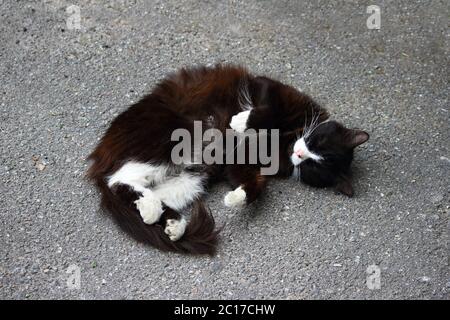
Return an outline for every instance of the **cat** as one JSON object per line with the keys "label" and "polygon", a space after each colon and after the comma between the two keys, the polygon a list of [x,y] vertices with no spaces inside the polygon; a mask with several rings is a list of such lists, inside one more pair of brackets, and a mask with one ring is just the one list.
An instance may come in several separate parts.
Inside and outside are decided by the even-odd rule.
{"label": "cat", "polygon": [[178,142],[171,140],[171,133],[180,128],[193,132],[194,121],[201,121],[205,128],[214,128],[223,132],[230,128],[239,133],[245,133],[248,129],[267,130],[277,129],[279,133],[279,169],[276,176],[287,177],[294,176],[304,183],[316,187],[331,187],[348,196],[354,195],[350,177],[350,167],[353,157],[354,148],[370,139],[368,133],[358,129],[349,129],[337,122],[329,119],[329,113],[310,97],[294,88],[264,76],[254,76],[241,66],[229,65],[218,65],[210,67],[203,66],[184,68],[167,76],[147,95],[115,118],[97,146],[88,159],[93,161],[86,175],[96,186],[101,194],[101,207],[110,213],[120,227],[137,240],[162,250],[195,254],[215,254],[219,230],[215,229],[214,219],[202,200],[208,185],[225,177],[235,189],[224,195],[225,206],[238,208],[254,202],[265,188],[269,176],[260,174],[261,164],[173,164],[171,152]]}

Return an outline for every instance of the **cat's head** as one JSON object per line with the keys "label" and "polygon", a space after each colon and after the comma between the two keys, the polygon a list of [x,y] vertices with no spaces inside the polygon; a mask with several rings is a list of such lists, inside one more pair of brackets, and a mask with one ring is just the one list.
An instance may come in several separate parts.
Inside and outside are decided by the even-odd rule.
{"label": "cat's head", "polygon": [[296,170],[302,182],[315,187],[334,187],[340,192],[349,196],[353,196],[353,190],[350,179],[350,167],[353,157],[353,152],[355,147],[365,142],[369,139],[369,135],[364,131],[357,129],[349,129],[335,121],[325,121],[313,127],[305,129],[302,136],[297,139],[293,147],[291,157],[291,162],[300,170]]}

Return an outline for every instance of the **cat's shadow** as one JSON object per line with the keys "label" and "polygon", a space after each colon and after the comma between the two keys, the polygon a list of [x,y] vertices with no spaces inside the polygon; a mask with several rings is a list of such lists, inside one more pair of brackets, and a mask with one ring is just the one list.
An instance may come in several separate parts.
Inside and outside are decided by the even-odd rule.
{"label": "cat's shadow", "polygon": [[[241,214],[239,218],[248,230],[248,225],[256,220],[263,219],[277,213],[275,208],[272,207],[274,203],[281,208],[282,208],[284,204],[282,200],[276,202],[276,193],[281,191],[279,190],[280,184],[286,183],[283,179],[275,178],[271,182],[264,194],[251,204],[245,207],[241,210]],[[369,179],[368,168],[362,167],[363,166],[357,163],[352,166],[352,182],[356,191],[354,197],[357,197],[363,194],[367,193],[367,180]],[[288,182],[292,187],[293,189],[302,188],[306,193],[313,192],[317,192],[321,193],[325,196],[333,197],[335,196],[348,198],[346,196],[338,192],[335,188],[331,187],[322,189],[309,186],[293,178]],[[273,210],[268,210],[268,208],[273,208]]]}
{"label": "cat's shadow", "polygon": [[[283,204],[280,202],[274,201],[274,197],[276,199],[275,193],[279,192],[278,187],[281,180],[279,179],[273,179],[269,184],[269,185],[262,195],[252,203],[241,210],[240,215],[240,219],[244,224],[246,229],[248,229],[248,225],[258,220],[269,218],[273,215],[278,213],[275,206],[274,208],[274,203],[282,207]],[[292,183],[296,183],[293,180]]]}

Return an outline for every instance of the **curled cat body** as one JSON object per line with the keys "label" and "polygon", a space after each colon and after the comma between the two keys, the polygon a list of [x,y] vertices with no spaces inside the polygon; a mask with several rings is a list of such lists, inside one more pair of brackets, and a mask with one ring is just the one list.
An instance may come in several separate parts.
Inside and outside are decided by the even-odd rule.
{"label": "curled cat body", "polygon": [[95,149],[89,157],[92,162],[87,174],[88,178],[95,184],[101,195],[101,206],[123,230],[137,240],[162,250],[195,254],[215,254],[219,230],[216,229],[213,217],[203,202],[208,186],[215,181],[225,178],[234,189],[225,195],[224,202],[227,207],[239,208],[252,203],[263,193],[270,176],[261,174],[261,163],[242,163],[236,164],[174,163],[172,151],[178,142],[172,139],[173,132],[179,128],[193,133],[195,121],[201,121],[204,130],[212,128],[224,133],[232,129],[239,134],[250,130],[275,130],[279,133],[278,166],[277,176],[286,177],[294,176],[304,183],[316,187],[331,187],[348,196],[354,195],[350,177],[350,167],[353,157],[354,148],[368,140],[369,136],[365,131],[347,128],[335,121],[330,120],[328,112],[310,97],[292,87],[264,76],[254,76],[243,67],[230,65],[218,65],[211,67],[199,67],[185,68],[167,76],[146,96],[115,118]]}

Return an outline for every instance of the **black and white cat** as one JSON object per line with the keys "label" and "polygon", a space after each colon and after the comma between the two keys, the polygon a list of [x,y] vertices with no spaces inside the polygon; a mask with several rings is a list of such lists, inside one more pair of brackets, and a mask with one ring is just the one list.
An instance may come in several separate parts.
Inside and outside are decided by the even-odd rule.
{"label": "black and white cat", "polygon": [[213,67],[186,68],[168,76],[153,89],[151,93],[125,111],[115,119],[89,158],[93,162],[87,174],[98,188],[102,197],[102,207],[111,214],[120,227],[136,239],[162,250],[199,254],[214,254],[217,243],[217,233],[212,216],[202,203],[202,197],[206,192],[208,184],[223,177],[229,181],[234,189],[225,195],[224,202],[227,207],[239,207],[251,203],[263,192],[269,176],[260,174],[261,164],[174,164],[170,153],[177,143],[171,139],[173,131],[181,128],[193,133],[195,121],[202,121],[203,129],[213,128],[225,133],[230,127],[240,134],[249,129],[278,129],[280,137],[279,146],[279,169],[277,175],[287,177],[294,175],[306,184],[317,187],[332,187],[349,196],[354,195],[350,180],[350,165],[352,161],[354,148],[368,140],[369,136],[366,132],[356,129],[348,129],[336,121],[330,121],[327,111],[306,95],[291,87],[266,77],[254,76],[241,67],[220,65]]}

